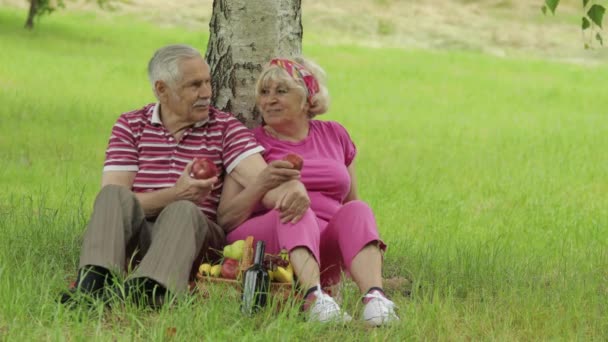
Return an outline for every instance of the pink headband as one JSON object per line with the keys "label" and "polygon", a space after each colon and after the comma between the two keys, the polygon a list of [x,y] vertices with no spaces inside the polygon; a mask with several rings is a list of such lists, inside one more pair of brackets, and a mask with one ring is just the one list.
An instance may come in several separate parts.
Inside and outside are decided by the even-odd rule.
{"label": "pink headband", "polygon": [[281,68],[287,72],[294,80],[302,80],[306,86],[308,103],[312,105],[312,99],[319,91],[319,86],[318,82],[312,73],[302,65],[294,61],[289,59],[275,58],[270,61],[269,65],[275,65]]}

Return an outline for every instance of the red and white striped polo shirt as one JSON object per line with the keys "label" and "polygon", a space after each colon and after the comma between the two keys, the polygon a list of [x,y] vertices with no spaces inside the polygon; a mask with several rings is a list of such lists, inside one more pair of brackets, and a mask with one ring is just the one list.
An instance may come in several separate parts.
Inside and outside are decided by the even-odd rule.
{"label": "red and white striped polo shirt", "polygon": [[263,151],[250,130],[230,114],[211,108],[207,119],[199,122],[185,131],[180,141],[176,141],[160,121],[159,104],[152,103],[138,110],[122,114],[114,125],[106,153],[104,171],[131,171],[137,173],[131,190],[137,193],[157,190],[173,186],[181,175],[187,163],[195,157],[206,157],[215,163],[220,173],[219,181],[215,184],[211,193],[197,204],[204,214],[212,220],[216,221],[216,214],[225,174],[229,174],[244,158]]}

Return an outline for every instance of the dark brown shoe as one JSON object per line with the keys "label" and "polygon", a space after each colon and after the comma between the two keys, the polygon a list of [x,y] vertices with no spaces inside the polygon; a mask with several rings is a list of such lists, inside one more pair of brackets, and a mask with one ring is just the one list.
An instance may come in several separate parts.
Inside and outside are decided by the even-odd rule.
{"label": "dark brown shoe", "polygon": [[126,281],[124,287],[124,292],[118,295],[123,300],[128,301],[142,308],[150,308],[156,310],[161,308],[165,304],[168,292],[164,286],[149,278],[142,277],[140,278],[134,278]]}

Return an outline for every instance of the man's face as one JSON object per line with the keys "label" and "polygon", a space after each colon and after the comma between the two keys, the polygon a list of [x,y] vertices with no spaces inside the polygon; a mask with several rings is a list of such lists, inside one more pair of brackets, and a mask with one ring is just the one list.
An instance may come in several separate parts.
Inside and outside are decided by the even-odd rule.
{"label": "man's face", "polygon": [[201,58],[191,58],[180,61],[179,65],[179,69],[181,76],[173,85],[167,85],[158,91],[160,95],[161,107],[163,116],[167,115],[172,116],[177,116],[179,121],[186,122],[192,124],[201,120],[205,120],[208,116],[212,92],[211,83],[210,69],[206,62]]}

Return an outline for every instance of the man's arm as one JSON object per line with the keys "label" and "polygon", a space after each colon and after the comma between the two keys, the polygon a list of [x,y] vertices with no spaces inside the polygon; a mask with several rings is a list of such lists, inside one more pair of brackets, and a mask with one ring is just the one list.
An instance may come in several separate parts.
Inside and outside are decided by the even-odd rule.
{"label": "man's arm", "polygon": [[[135,194],[143,209],[146,217],[152,217],[158,215],[166,206],[175,201],[180,200],[189,200],[196,203],[203,197],[207,196],[211,191],[213,185],[217,180],[217,176],[206,180],[200,180],[194,179],[189,176],[192,164],[192,162],[190,162],[174,186],[169,188],[148,192]],[[127,187],[131,191],[136,173],[131,171],[105,171],[102,176],[102,187],[111,184]]]}
{"label": "man's arm", "polygon": [[[230,175],[238,184],[244,188],[246,188],[253,183],[257,177],[267,165],[267,164],[259,153],[255,153],[247,157],[240,162],[234,169],[230,174]],[[265,193],[259,194],[260,195],[265,198]],[[259,191],[263,191],[263,189],[258,189]]]}
{"label": "man's arm", "polygon": [[[259,153],[256,153],[242,160],[234,169],[230,175],[234,178],[234,180],[244,188],[246,188],[254,183],[259,174],[267,167],[267,164]],[[281,194],[277,192],[268,192],[269,189],[258,189],[258,191],[263,191],[262,196],[262,203],[267,208],[274,208],[279,199]]]}
{"label": "man's arm", "polygon": [[292,168],[291,163],[283,161],[272,161],[269,166],[258,153],[246,158],[237,165],[231,174],[226,176],[218,210],[218,223],[228,232],[248,218],[251,214],[260,200],[267,209],[275,208],[280,210],[285,221],[298,220],[308,208],[310,203],[305,188],[298,180],[300,173]]}
{"label": "man's arm", "polygon": [[132,171],[104,171],[102,175],[102,182],[101,186],[104,187],[107,185],[117,185],[125,187],[131,190],[133,183],[135,178],[136,172]]}
{"label": "man's arm", "polygon": [[261,200],[264,195],[264,191],[259,186],[254,183],[244,189],[231,175],[227,175],[224,180],[223,188],[217,214],[217,223],[228,233],[248,218],[254,210],[257,203]]}
{"label": "man's arm", "polygon": [[[167,188],[165,189],[144,193],[135,193],[135,195],[142,207],[146,216],[149,217],[158,215],[163,208],[172,202],[176,200],[176,194],[174,188]],[[111,184],[123,186],[131,190],[136,172],[124,171],[107,171],[103,173],[102,180],[102,187]]]}

